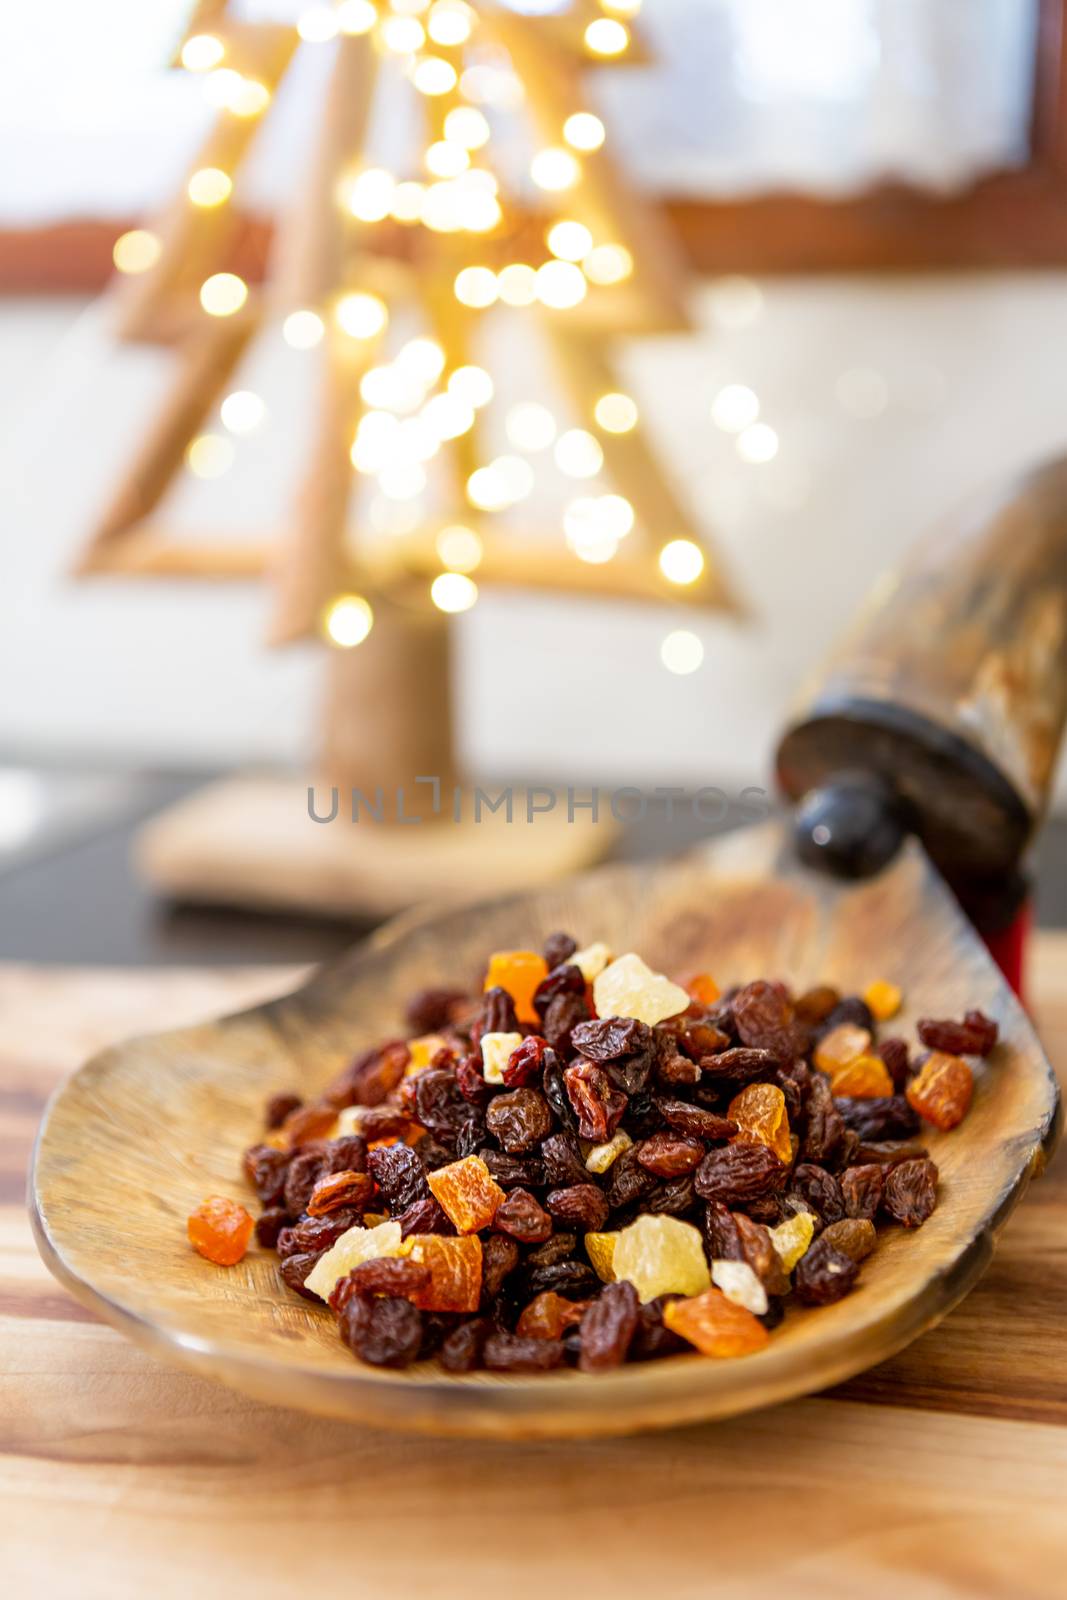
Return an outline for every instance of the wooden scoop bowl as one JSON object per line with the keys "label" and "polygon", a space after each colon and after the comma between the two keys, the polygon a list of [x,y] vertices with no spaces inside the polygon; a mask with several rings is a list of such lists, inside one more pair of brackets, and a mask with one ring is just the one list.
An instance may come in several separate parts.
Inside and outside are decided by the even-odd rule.
{"label": "wooden scoop bowl", "polygon": [[[128,1041],[90,1060],[55,1096],[41,1124],[29,1197],[40,1250],[51,1270],[76,1297],[148,1349],[264,1400],[379,1426],[501,1438],[615,1434],[725,1416],[825,1387],[888,1357],[945,1315],[968,1291],[990,1260],[998,1231],[1051,1151],[1058,1131],[1059,1092],[1028,1019],[918,846],[910,844],[878,879],[847,889],[797,867],[773,825],[730,837],[672,863],[610,867],[532,895],[394,925],[319,972],[292,995],[212,1023]],[[744,1359],[718,1361],[686,1354],[593,1377],[570,1371],[539,1376],[449,1375],[429,1362],[398,1373],[360,1365],[340,1343],[333,1314],[298,1298],[279,1283],[273,1254],[254,1248],[239,1266],[222,1270],[197,1257],[186,1243],[185,1217],[210,1192],[249,1199],[240,1174],[240,1151],[260,1135],[265,1097],[283,1089],[315,1094],[356,1049],[397,1032],[405,998],[424,984],[474,983],[493,948],[536,947],[556,928],[641,954],[656,968],[681,976],[709,969],[722,985],[765,975],[802,987],[824,979],[851,993],[878,977],[898,982],[906,995],[899,1031],[910,1035],[920,1015],[957,1015],[975,1005],[998,1020],[1001,1042],[978,1070],[974,1107],[960,1129],[924,1138],[941,1174],[939,1206],[921,1230],[885,1229],[853,1295],[826,1309],[792,1308],[764,1351]]]}

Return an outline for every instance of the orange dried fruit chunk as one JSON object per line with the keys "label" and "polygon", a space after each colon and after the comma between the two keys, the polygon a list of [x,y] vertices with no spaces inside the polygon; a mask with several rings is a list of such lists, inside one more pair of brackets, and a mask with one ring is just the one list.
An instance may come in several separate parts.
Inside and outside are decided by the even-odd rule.
{"label": "orange dried fruit chunk", "polygon": [[580,1322],[588,1303],[568,1300],[552,1291],[545,1291],[538,1295],[525,1307],[518,1320],[515,1331],[519,1336],[546,1339],[558,1339],[567,1328]]}
{"label": "orange dried fruit chunk", "polygon": [[967,1114],[973,1097],[974,1082],[972,1070],[964,1060],[945,1052],[933,1051],[906,1088],[906,1097],[909,1103],[924,1119],[940,1129],[947,1130],[959,1124]]}
{"label": "orange dried fruit chunk", "polygon": [[547,975],[547,965],[543,957],[536,952],[524,950],[494,952],[490,957],[484,987],[486,991],[494,987],[504,988],[514,1001],[517,1016],[520,1021],[538,1023],[540,1018],[533,1004],[533,995],[538,986]]}
{"label": "orange dried fruit chunk", "polygon": [[714,979],[708,973],[700,973],[691,978],[685,985],[686,990],[690,997],[700,1005],[709,1006],[713,1005],[720,997],[720,990]]}
{"label": "orange dried fruit chunk", "polygon": [[243,1206],[233,1200],[219,1196],[210,1196],[187,1219],[188,1238],[194,1249],[206,1259],[220,1266],[232,1266],[244,1258],[254,1227],[253,1218]]}
{"label": "orange dried fruit chunk", "polygon": [[436,1312],[472,1312],[478,1309],[482,1284],[483,1251],[481,1241],[476,1237],[454,1237],[435,1235],[411,1235],[404,1243],[402,1253],[430,1270],[430,1286],[412,1292],[410,1298],[419,1309]]}
{"label": "orange dried fruit chunk", "polygon": [[474,1233],[489,1225],[505,1196],[503,1189],[494,1181],[484,1161],[479,1156],[471,1155],[430,1172],[427,1178],[431,1191],[453,1224],[461,1234]]}
{"label": "orange dried fruit chunk", "polygon": [[863,998],[875,1020],[880,1022],[887,1021],[896,1015],[900,1008],[902,1000],[902,992],[899,987],[886,980],[875,980],[864,990]]}
{"label": "orange dried fruit chunk", "polygon": [[663,1308],[663,1324],[692,1344],[704,1355],[721,1358],[742,1356],[763,1348],[769,1340],[768,1330],[749,1310],[730,1301],[719,1289],[713,1287],[692,1298],[669,1302]]}
{"label": "orange dried fruit chunk", "polygon": [[866,1098],[890,1096],[894,1093],[893,1082],[886,1066],[880,1057],[864,1053],[836,1069],[831,1074],[832,1093],[836,1096],[856,1098]]}
{"label": "orange dried fruit chunk", "polygon": [[755,1143],[765,1144],[787,1166],[792,1160],[791,1136],[785,1099],[782,1090],[773,1084],[760,1082],[747,1085],[731,1100],[727,1115],[739,1124],[739,1131],[730,1142]]}
{"label": "orange dried fruit chunk", "polygon": [[842,1023],[827,1032],[817,1044],[814,1054],[815,1065],[822,1071],[832,1076],[836,1069],[859,1056],[869,1052],[872,1041],[870,1031],[850,1023]]}

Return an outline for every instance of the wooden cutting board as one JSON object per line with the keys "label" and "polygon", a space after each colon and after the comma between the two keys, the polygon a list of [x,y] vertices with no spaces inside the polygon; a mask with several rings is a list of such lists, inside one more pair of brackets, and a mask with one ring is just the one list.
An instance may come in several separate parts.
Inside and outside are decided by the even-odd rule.
{"label": "wooden cutting board", "polygon": [[[255,1001],[296,981],[292,969],[131,972],[0,967],[0,1566],[11,1592],[79,1599],[274,1600],[312,1591],[328,1597],[543,1600],[546,1594],[678,1597],[818,1596],[820,1600],[1062,1597],[1067,1549],[1067,1158],[1055,1163],[1010,1221],[990,1272],[952,1317],[890,1362],[829,1394],[723,1423],[616,1441],[508,1446],[389,1436],[254,1403],[207,1382],[160,1366],[69,1299],[38,1261],[23,1208],[25,1167],[45,1096],[87,1053],[125,1033],[172,1026]],[[1038,1026],[1061,1075],[1067,1070],[1067,934],[1040,935],[1033,952],[1032,991]]]}

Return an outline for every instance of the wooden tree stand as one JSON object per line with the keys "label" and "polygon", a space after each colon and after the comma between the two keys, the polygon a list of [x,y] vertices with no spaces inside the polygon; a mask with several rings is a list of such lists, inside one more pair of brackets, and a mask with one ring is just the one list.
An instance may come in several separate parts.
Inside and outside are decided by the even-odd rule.
{"label": "wooden tree stand", "polygon": [[[306,775],[249,775],[220,780],[180,802],[145,825],[135,845],[138,865],[154,888],[176,899],[339,914],[388,915],[424,900],[469,900],[542,884],[593,863],[606,852],[618,832],[609,815],[594,823],[585,811],[569,822],[565,797],[527,821],[525,793],[515,790],[510,823],[503,808],[474,820],[475,785],[460,785],[460,821],[453,818],[457,780],[452,737],[449,622],[439,613],[411,613],[393,606],[377,617],[370,636],[354,650],[330,652],[319,772]],[[337,815],[329,822],[315,822],[309,814],[308,787],[313,784],[316,816],[330,817],[333,788],[337,788]],[[358,821],[352,822],[352,791],[359,791]],[[436,810],[433,784],[418,779],[439,779]],[[380,795],[381,821],[372,815]],[[502,786],[487,785],[494,799]]]}

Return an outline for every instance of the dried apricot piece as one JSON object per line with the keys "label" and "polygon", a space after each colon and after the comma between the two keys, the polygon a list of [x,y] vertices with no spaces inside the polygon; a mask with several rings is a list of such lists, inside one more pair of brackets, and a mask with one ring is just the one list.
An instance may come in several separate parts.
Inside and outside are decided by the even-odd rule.
{"label": "dried apricot piece", "polygon": [[426,1176],[432,1193],[460,1234],[476,1233],[491,1223],[497,1209],[505,1198],[505,1192],[493,1179],[485,1162],[478,1156],[472,1155],[436,1169]]}
{"label": "dried apricot piece", "polygon": [[536,952],[525,950],[495,951],[490,957],[484,984],[485,992],[497,987],[504,989],[512,997],[518,1021],[539,1023],[539,1016],[533,1004],[533,994],[548,973],[546,960]]}
{"label": "dried apricot piece", "polygon": [[869,1052],[872,1040],[870,1030],[844,1021],[832,1028],[819,1040],[814,1052],[815,1065],[822,1071],[832,1076],[835,1071],[857,1057]]}
{"label": "dried apricot piece", "polygon": [[411,1294],[412,1301],[421,1310],[437,1312],[472,1312],[478,1309],[482,1285],[483,1252],[481,1241],[475,1236],[458,1237],[413,1234],[404,1242],[402,1253],[418,1264],[426,1266],[430,1273],[430,1285]]}
{"label": "dried apricot piece", "polygon": [[615,1247],[619,1236],[618,1231],[612,1232],[587,1232],[584,1236],[584,1242],[587,1254],[597,1276],[604,1282],[612,1282],[615,1278],[613,1263]]}
{"label": "dried apricot piece", "polygon": [[902,1000],[902,991],[898,986],[886,980],[875,980],[863,991],[863,997],[874,1019],[880,1022],[887,1021],[896,1015],[900,1008]]}
{"label": "dried apricot piece", "polygon": [[253,1219],[247,1210],[237,1202],[221,1196],[212,1196],[205,1199],[187,1219],[188,1238],[193,1247],[202,1257],[220,1266],[231,1266],[238,1263],[245,1255],[254,1227]]}
{"label": "dried apricot piece", "polygon": [[834,1069],[831,1078],[831,1087],[834,1097],[863,1098],[878,1098],[892,1095],[894,1091],[892,1079],[887,1067],[880,1057],[869,1054],[862,1054]]}
{"label": "dried apricot piece", "polygon": [[712,1006],[720,997],[721,990],[709,973],[699,973],[691,978],[685,985],[686,990],[690,997],[699,1004],[708,1007]]}
{"label": "dried apricot piece", "polygon": [[618,1232],[611,1264],[615,1280],[627,1280],[634,1285],[642,1302],[646,1302],[666,1293],[697,1294],[709,1285],[710,1277],[701,1234],[697,1228],[668,1215],[641,1215],[627,1227]]}
{"label": "dried apricot piece", "polygon": [[790,1165],[792,1158],[791,1136],[784,1093],[777,1085],[761,1082],[747,1085],[730,1101],[727,1116],[739,1124],[739,1130],[730,1143],[760,1143],[770,1149],[783,1164]]}
{"label": "dried apricot piece", "polygon": [[663,1309],[663,1321],[665,1326],[685,1339],[704,1355],[721,1358],[742,1356],[763,1348],[769,1340],[768,1331],[749,1310],[730,1301],[721,1290],[711,1287],[695,1297],[668,1302]]}
{"label": "dried apricot piece", "polygon": [[962,1121],[970,1107],[974,1086],[973,1074],[969,1065],[957,1056],[934,1050],[905,1089],[907,1101],[925,1120],[942,1130],[952,1129]]}
{"label": "dried apricot piece", "polygon": [[516,1332],[519,1337],[558,1339],[568,1327],[580,1322],[588,1303],[584,1301],[570,1301],[550,1290],[537,1295],[523,1310],[516,1325]]}

